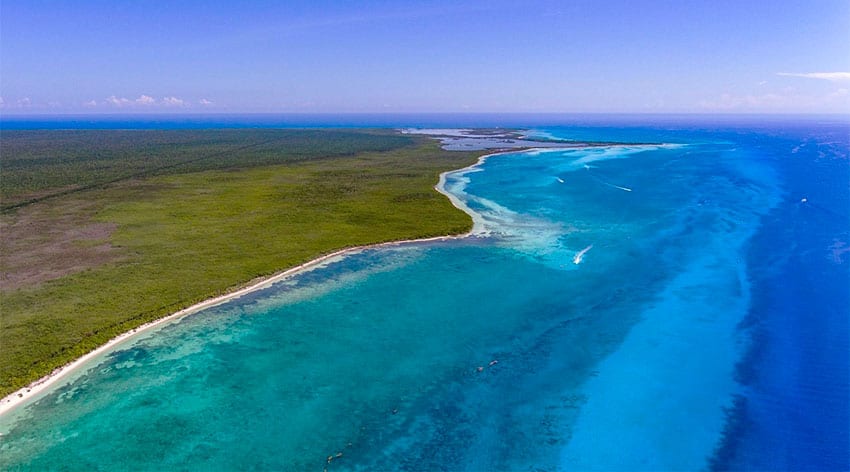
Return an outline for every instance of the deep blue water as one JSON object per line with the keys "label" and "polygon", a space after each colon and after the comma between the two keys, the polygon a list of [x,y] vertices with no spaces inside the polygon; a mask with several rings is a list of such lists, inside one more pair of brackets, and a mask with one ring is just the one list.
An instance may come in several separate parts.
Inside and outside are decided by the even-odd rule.
{"label": "deep blue water", "polygon": [[[850,133],[847,119],[824,118],[562,117],[469,117],[466,123],[430,116],[398,119],[391,126],[521,126],[549,139],[671,143],[667,145],[518,153],[494,156],[479,166],[447,175],[446,188],[476,214],[476,230],[472,238],[364,251],[334,261],[218,307],[182,319],[111,352],[40,401],[0,419],[0,469],[265,469],[288,470],[698,470],[850,470]],[[377,126],[380,122],[340,117],[339,126]]]}

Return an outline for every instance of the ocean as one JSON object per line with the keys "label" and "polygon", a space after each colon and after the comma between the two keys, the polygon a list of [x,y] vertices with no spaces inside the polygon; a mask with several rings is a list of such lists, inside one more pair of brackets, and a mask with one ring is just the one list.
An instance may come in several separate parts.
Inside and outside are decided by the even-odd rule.
{"label": "ocean", "polygon": [[[516,127],[539,139],[620,142],[604,148],[529,151],[494,155],[476,166],[446,174],[445,189],[474,213],[475,230],[464,239],[413,243],[363,250],[330,260],[250,294],[164,325],[108,352],[34,402],[0,418],[0,469],[7,470],[542,470],[850,470],[850,121],[845,117],[541,116],[431,116],[421,117],[261,118],[222,117],[160,127],[284,126]],[[78,126],[66,119],[2,121],[3,129],[35,127],[98,127],[97,116]],[[112,127],[157,128],[156,120],[121,118]]]}

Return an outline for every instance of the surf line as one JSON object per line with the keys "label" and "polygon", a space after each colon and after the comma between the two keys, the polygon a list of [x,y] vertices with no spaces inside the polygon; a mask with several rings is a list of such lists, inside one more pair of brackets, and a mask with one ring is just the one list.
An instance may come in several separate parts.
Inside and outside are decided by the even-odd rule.
{"label": "surf line", "polygon": [[573,259],[573,263],[577,265],[581,263],[584,255],[593,247],[593,244],[591,244],[586,247],[580,251],[575,255]]}

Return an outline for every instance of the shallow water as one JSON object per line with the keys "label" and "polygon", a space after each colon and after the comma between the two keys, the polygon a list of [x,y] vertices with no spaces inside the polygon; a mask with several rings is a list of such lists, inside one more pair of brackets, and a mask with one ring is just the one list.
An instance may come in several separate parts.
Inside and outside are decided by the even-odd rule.
{"label": "shallow water", "polygon": [[212,309],[182,319],[113,352],[76,379],[0,422],[0,469],[406,470],[745,469],[848,469],[848,360],[850,253],[840,250],[850,243],[847,125],[810,124],[769,128],[641,127],[549,127],[537,132],[547,138],[677,143],[673,146],[631,146],[497,155],[478,167],[448,174],[445,187],[477,214],[474,235],[468,239],[361,251]]}

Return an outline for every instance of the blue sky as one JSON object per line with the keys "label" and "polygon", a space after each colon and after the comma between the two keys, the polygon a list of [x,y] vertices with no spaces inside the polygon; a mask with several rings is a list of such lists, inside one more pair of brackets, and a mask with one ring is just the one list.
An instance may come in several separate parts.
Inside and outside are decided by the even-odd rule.
{"label": "blue sky", "polygon": [[3,0],[0,6],[0,106],[3,113],[285,112],[722,112],[797,113],[850,112],[850,0],[776,1],[496,1],[220,1],[85,1]]}

